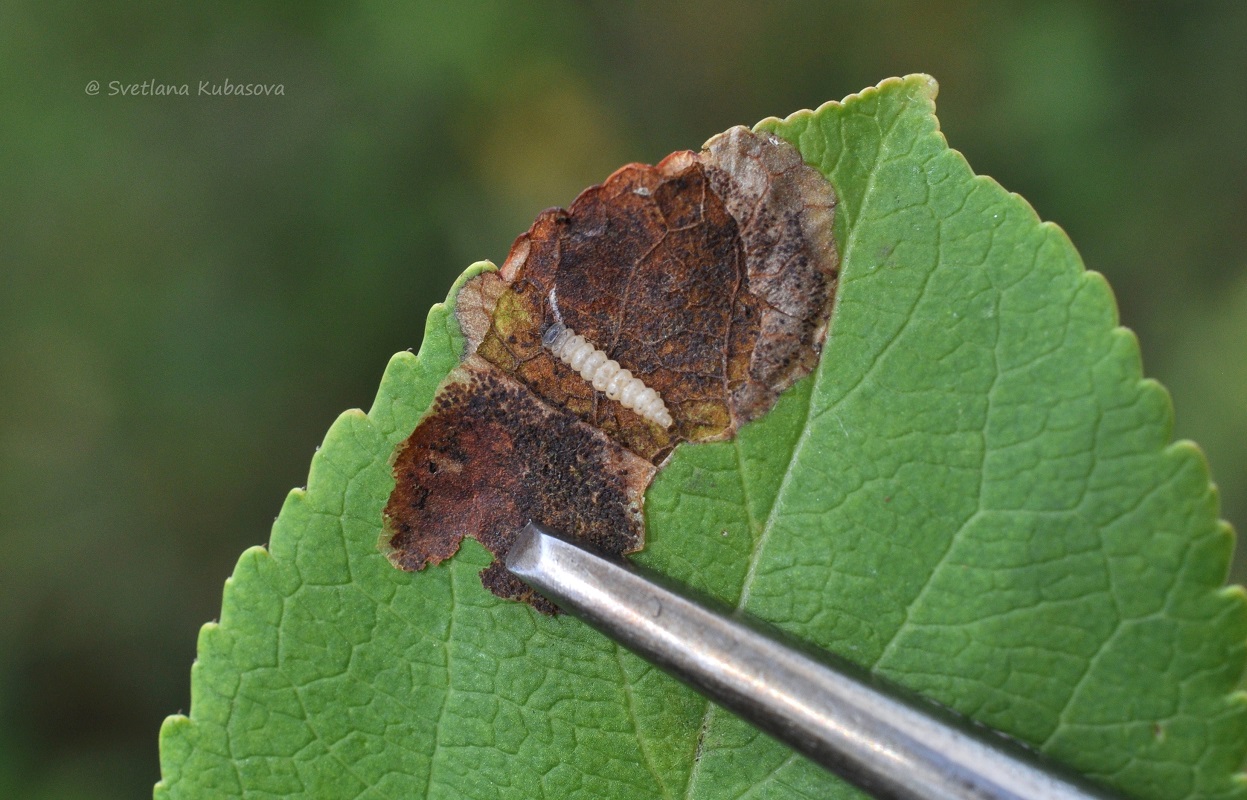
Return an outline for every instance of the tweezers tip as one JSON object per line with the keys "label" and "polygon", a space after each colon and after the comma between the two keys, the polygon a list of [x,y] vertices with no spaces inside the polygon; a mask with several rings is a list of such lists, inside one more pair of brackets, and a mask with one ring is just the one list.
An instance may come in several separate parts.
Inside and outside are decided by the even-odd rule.
{"label": "tweezers tip", "polygon": [[520,530],[506,554],[504,561],[507,570],[521,578],[535,574],[540,565],[542,540],[548,535],[538,525],[530,521]]}

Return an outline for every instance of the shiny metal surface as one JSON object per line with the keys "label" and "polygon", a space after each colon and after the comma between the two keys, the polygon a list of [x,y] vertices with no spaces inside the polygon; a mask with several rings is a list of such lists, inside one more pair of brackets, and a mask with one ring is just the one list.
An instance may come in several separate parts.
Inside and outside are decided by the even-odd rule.
{"label": "shiny metal surface", "polygon": [[816,659],[730,617],[714,612],[650,580],[620,561],[603,558],[530,523],[521,533],[505,560],[509,570],[563,608],[773,736],[876,797],[898,800],[1015,800],[1039,798],[1061,800],[1117,797],[1076,777],[1065,776],[1031,752],[1000,735],[900,689],[884,684],[854,665],[824,653]]}

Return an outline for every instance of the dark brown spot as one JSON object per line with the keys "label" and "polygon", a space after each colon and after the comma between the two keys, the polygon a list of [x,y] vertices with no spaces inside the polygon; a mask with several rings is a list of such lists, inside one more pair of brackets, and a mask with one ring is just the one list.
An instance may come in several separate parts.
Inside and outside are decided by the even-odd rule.
{"label": "dark brown spot", "polygon": [[[541,402],[523,385],[474,356],[453,371],[440,391],[449,402],[443,409],[426,417],[400,448],[393,465],[397,483],[385,510],[391,561],[403,569],[418,570],[452,556],[465,536],[473,536],[497,556],[504,556],[515,535],[527,521],[536,519],[612,553],[631,552],[641,545],[640,499],[656,468],[562,410]],[[496,564],[483,574],[489,588],[502,596],[531,600],[531,593]]]}
{"label": "dark brown spot", "polygon": [[[472,282],[487,284],[460,303],[460,319],[475,351],[499,368],[514,375],[544,399],[569,410],[641,456],[660,464],[678,442],[729,439],[743,423],[769,410],[779,393],[814,368],[826,329],[838,266],[831,230],[835,197],[824,177],[802,162],[794,147],[738,127],[710,141],[704,153],[676,152],[654,167],[630,164],[578,197],[569,210],[548,210],[517,240],[500,273],[482,275]],[[665,431],[598,393],[541,347],[541,333],[555,320],[565,323],[661,394],[677,423]],[[486,308],[469,305],[479,299]]]}
{"label": "dark brown spot", "polygon": [[[815,367],[827,327],[838,264],[830,227],[836,198],[829,184],[788,143],[738,127],[711,140],[701,154],[676,152],[654,167],[631,164],[580,195],[568,210],[548,209],[517,239],[500,271],[481,274],[462,287],[455,312],[468,341],[465,362],[446,379],[433,406],[395,457],[396,487],[386,510],[390,559],[404,569],[418,569],[454,554],[464,536],[473,536],[500,557],[522,525],[532,518],[611,552],[630,552],[642,544],[641,502],[651,477],[679,442],[730,439],[742,424],[770,410],[780,392]],[[570,327],[661,394],[676,423],[666,430],[598,392],[542,346],[542,334],[556,321]],[[550,609],[495,562],[481,576],[491,592]]]}

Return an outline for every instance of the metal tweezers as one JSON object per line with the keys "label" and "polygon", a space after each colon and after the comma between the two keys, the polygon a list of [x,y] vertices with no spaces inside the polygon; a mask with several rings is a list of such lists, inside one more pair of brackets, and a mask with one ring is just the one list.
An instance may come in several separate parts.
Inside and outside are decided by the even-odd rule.
{"label": "metal tweezers", "polygon": [[782,742],[875,797],[890,800],[1088,800],[1120,797],[1062,770],[1015,741],[918,696],[883,681],[850,662],[824,652],[813,654],[784,641],[781,635],[689,599],[620,560],[601,555],[531,522],[520,533],[504,560],[508,570],[562,608]]}

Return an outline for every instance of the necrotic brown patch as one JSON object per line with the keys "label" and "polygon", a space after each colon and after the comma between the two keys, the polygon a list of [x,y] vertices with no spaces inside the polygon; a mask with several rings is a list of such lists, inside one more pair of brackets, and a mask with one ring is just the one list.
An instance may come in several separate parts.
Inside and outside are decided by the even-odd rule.
{"label": "necrotic brown patch", "polygon": [[[529,518],[591,541],[609,553],[636,550],[642,541],[641,500],[653,474],[679,442],[729,439],[742,424],[770,410],[780,392],[815,367],[827,327],[838,268],[831,227],[835,199],[830,185],[785,142],[738,127],[710,141],[703,153],[677,152],[654,167],[630,164],[578,197],[569,209],[543,212],[529,231],[518,238],[500,272],[485,273],[467,284],[458,296],[457,315],[468,341],[466,361],[448,377],[431,409],[395,457],[396,488],[386,509],[390,558],[403,569],[418,569],[454,554],[464,536],[474,536],[499,557]],[[542,333],[557,322],[572,328],[662,396],[674,421],[668,428],[603,395],[542,346]],[[496,562],[482,574],[486,586],[501,596],[537,601]]]}
{"label": "necrotic brown patch", "polygon": [[[394,465],[396,484],[385,511],[391,530],[388,543],[392,562],[403,569],[418,570],[452,556],[465,536],[473,536],[498,557],[503,557],[516,533],[530,520],[540,520],[611,553],[629,552],[640,548],[640,504],[655,468],[564,411],[542,402],[521,384],[477,358],[471,358],[450,374],[429,414],[397,452]],[[501,596],[533,602],[534,594],[496,562],[482,576],[488,589]]]}

